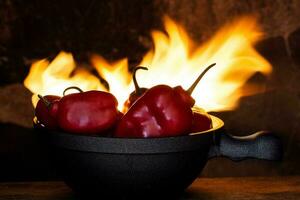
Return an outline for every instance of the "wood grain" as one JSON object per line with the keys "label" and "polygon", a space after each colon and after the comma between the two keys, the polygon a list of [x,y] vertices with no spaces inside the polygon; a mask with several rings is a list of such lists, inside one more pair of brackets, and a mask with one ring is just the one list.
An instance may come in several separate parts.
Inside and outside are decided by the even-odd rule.
{"label": "wood grain", "polygon": [[[300,199],[300,176],[294,176],[292,177],[251,177],[229,178],[205,178],[197,179],[187,190],[181,197],[177,198],[181,200],[234,200],[236,199],[241,200],[279,200],[283,199],[288,200],[296,200]],[[13,182],[9,183],[0,183],[0,200],[29,200],[69,200],[76,199],[73,192],[62,182]]]}

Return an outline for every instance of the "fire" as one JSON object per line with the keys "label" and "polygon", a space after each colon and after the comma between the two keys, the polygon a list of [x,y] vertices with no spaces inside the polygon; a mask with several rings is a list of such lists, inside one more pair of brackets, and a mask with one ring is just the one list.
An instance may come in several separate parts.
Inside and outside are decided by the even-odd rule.
{"label": "fire", "polygon": [[[218,64],[208,72],[203,78],[193,93],[197,105],[208,111],[217,111],[234,109],[237,105],[238,100],[244,95],[243,91],[238,91],[255,72],[260,72],[267,75],[271,72],[271,65],[254,49],[253,44],[259,39],[262,34],[258,29],[255,19],[246,17],[224,27],[209,41],[203,45],[192,50],[195,45],[187,36],[184,30],[166,17],[165,22],[166,31],[169,37],[163,33],[155,30],[152,34],[155,47],[154,51],[150,51],[144,58],[141,65],[149,66],[149,73],[140,75],[141,85],[151,86],[156,84],[163,83],[173,86],[181,84],[184,88],[188,88],[204,68],[213,63]],[[249,91],[247,92],[255,93],[255,91]]]}
{"label": "fire", "polygon": [[[204,68],[212,63],[218,63],[203,78],[195,90],[192,95],[196,101],[196,105],[203,108],[207,111],[217,111],[234,109],[238,104],[238,100],[243,96],[256,93],[258,92],[256,86],[247,91],[240,89],[254,73],[259,72],[265,75],[270,74],[272,70],[271,65],[257,52],[253,46],[262,36],[262,32],[259,28],[254,18],[249,17],[245,17],[226,25],[221,29],[208,41],[204,44],[200,45],[196,45],[188,36],[184,29],[166,16],[164,22],[166,33],[159,31],[153,31],[152,36],[154,44],[154,49],[150,50],[143,58],[140,65],[148,67],[149,71],[138,71],[138,75],[139,86],[149,88],[158,84],[166,84],[172,86],[180,85],[187,89],[201,72],[205,69]],[[24,83],[34,94],[54,94],[61,95],[63,90],[67,87],[74,85],[86,90],[96,89],[99,90],[106,90],[96,77],[85,70],[79,70],[75,69],[75,64],[71,54],[61,52],[50,64],[47,60],[42,60],[37,62],[32,65],[30,72]],[[123,103],[134,89],[126,58],[116,62],[110,63],[100,56],[96,55],[91,57],[91,62],[98,72],[109,84],[109,91],[116,96],[119,102],[119,109],[122,110]]]}
{"label": "fire", "polygon": [[70,53],[61,52],[51,63],[44,59],[36,62],[31,65],[30,71],[24,82],[24,84],[29,90],[33,92],[32,101],[33,105],[36,106],[38,99],[37,94],[46,95],[48,94],[61,96],[65,88],[72,86],[76,86],[82,88],[82,90],[90,90],[94,89],[99,90],[105,90],[105,87],[102,85],[97,77],[89,73],[87,70],[79,68],[75,69],[76,66],[73,57]]}
{"label": "fire", "polygon": [[98,55],[95,55],[91,57],[91,61],[94,66],[101,77],[104,77],[105,79],[109,84],[109,91],[117,97],[119,104],[119,110],[123,110],[123,104],[129,96],[129,95],[133,90],[131,83],[132,76],[128,70],[128,63],[127,59],[123,59],[118,61],[114,63],[108,63],[105,59]]}

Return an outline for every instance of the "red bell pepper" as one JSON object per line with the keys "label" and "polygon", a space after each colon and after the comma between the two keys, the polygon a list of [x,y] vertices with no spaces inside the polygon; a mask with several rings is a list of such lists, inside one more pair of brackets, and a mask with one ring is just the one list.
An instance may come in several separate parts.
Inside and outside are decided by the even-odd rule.
{"label": "red bell pepper", "polygon": [[35,109],[35,115],[37,118],[37,120],[47,128],[50,129],[55,129],[59,126],[58,125],[56,118],[52,115],[57,111],[54,111],[58,108],[55,106],[54,107],[51,105],[56,105],[56,103],[54,103],[59,101],[61,97],[53,95],[48,95],[44,96],[38,95],[40,99],[37,104],[36,108]]}
{"label": "red bell pepper", "polygon": [[124,108],[123,112],[126,113],[128,110],[138,98],[148,90],[147,88],[140,88],[136,79],[136,74],[137,70],[141,69],[146,70],[148,70],[148,68],[140,66],[139,66],[135,68],[133,72],[133,82],[135,87],[135,91],[132,92],[129,97],[125,102],[124,104]]}
{"label": "red bell pepper", "polygon": [[[56,115],[58,123],[60,128],[68,132],[74,133],[87,134],[98,134],[105,133],[105,131],[113,126],[118,119],[119,113],[117,107],[118,103],[116,98],[111,94],[106,92],[98,91],[91,91],[83,92],[80,88],[76,87],[69,87],[64,91],[64,95],[58,103],[58,110]],[[81,93],[76,93],[65,95],[65,92],[70,89],[77,89]]]}
{"label": "red bell pepper", "polygon": [[208,130],[212,128],[212,121],[209,115],[203,111],[203,112],[198,111],[194,111],[193,114],[193,119],[192,123],[191,132],[195,133],[196,132],[200,132]]}
{"label": "red bell pepper", "polygon": [[122,118],[118,125],[115,135],[117,137],[142,137],[146,138],[151,137],[159,137],[176,136],[186,134],[188,134],[192,126],[193,116],[192,108],[195,102],[195,101],[190,95],[200,80],[209,69],[216,64],[212,64],[204,70],[190,88],[186,91],[180,86],[172,87],[165,85],[158,85],[153,87],[146,91],[144,95],[140,97]]}
{"label": "red bell pepper", "polygon": [[[112,94],[105,92],[97,91],[93,91],[83,92],[80,88],[76,87],[69,87],[64,91],[64,95],[62,98],[55,96],[50,95],[43,97],[39,94],[40,100],[36,108],[36,116],[39,121],[47,128],[53,129],[58,127],[65,131],[73,133],[90,134],[106,134],[105,131],[113,127],[123,114],[117,110],[117,100]],[[65,95],[65,92],[70,89],[77,89],[80,93]]]}

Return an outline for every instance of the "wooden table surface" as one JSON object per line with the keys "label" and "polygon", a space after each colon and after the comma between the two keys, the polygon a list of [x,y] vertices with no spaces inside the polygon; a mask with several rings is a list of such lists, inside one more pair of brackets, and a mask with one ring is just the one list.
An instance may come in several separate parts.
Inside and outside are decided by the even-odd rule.
{"label": "wooden table surface", "polygon": [[[197,179],[179,199],[198,200],[242,200],[300,200],[300,176],[294,176],[290,177],[250,177],[228,178],[205,178]],[[76,199],[72,191],[62,182],[12,182],[10,183],[0,183],[0,199],[3,200],[55,200],[71,200]]]}

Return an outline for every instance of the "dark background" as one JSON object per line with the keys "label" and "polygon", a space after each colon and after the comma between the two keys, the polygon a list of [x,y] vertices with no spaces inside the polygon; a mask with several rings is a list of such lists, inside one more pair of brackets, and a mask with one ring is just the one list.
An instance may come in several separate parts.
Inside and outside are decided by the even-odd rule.
{"label": "dark background", "polygon": [[[224,119],[228,132],[237,135],[245,135],[260,130],[271,130],[282,138],[284,146],[284,158],[282,162],[273,162],[254,160],[249,160],[237,163],[221,158],[209,161],[202,175],[207,176],[260,176],[289,175],[300,174],[300,83],[300,1],[284,0],[246,0],[242,1],[232,0],[221,1],[213,0],[133,0],[129,1],[107,0],[98,1],[94,0],[74,1],[68,0],[60,1],[52,0],[48,1],[28,0],[0,0],[0,161],[0,181],[17,180],[34,180],[57,179],[55,173],[49,164],[45,155],[39,152],[39,143],[35,140],[32,125],[33,110],[31,104],[31,93],[21,84],[28,72],[31,63],[36,59],[47,58],[51,59],[61,50],[72,52],[79,64],[88,64],[88,56],[95,51],[111,61],[128,56],[131,67],[141,60],[143,54],[152,47],[150,35],[150,29],[162,29],[162,17],[165,13],[177,21],[186,28],[190,36],[196,41],[200,43],[212,36],[220,26],[238,16],[249,14],[257,16],[266,34],[263,40],[256,45],[257,50],[273,65],[273,74],[269,80],[262,79],[261,82],[267,89],[265,93],[242,98],[238,110],[214,114]],[[257,75],[252,78],[258,81],[261,76]]]}

